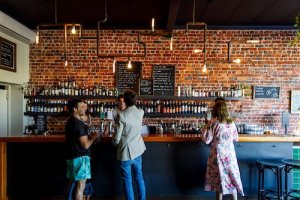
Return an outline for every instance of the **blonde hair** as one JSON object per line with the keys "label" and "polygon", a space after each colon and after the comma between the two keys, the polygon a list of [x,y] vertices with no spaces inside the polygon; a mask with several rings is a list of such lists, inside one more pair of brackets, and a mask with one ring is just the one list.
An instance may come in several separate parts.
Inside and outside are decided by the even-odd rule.
{"label": "blonde hair", "polygon": [[220,121],[218,122],[225,123],[223,122],[229,123],[233,122],[233,119],[231,117],[226,104],[223,100],[223,102],[218,102],[214,105],[212,113],[212,117],[216,118]]}

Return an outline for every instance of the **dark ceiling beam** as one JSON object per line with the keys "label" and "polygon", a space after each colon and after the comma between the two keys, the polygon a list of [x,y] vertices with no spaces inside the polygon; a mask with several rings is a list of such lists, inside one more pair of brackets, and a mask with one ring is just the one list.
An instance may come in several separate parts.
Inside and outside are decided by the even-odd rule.
{"label": "dark ceiling beam", "polygon": [[169,12],[167,24],[167,32],[172,32],[173,29],[175,25],[176,20],[179,7],[180,3],[181,0],[171,0],[169,10]]}

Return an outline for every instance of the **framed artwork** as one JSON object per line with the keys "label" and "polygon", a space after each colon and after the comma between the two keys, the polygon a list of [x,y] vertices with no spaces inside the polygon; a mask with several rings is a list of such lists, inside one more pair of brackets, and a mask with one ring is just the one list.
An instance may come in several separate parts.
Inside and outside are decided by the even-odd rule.
{"label": "framed artwork", "polygon": [[300,90],[292,90],[291,93],[291,113],[300,113]]}
{"label": "framed artwork", "polygon": [[16,72],[16,44],[5,39],[0,37],[0,69],[1,69],[9,71]]}

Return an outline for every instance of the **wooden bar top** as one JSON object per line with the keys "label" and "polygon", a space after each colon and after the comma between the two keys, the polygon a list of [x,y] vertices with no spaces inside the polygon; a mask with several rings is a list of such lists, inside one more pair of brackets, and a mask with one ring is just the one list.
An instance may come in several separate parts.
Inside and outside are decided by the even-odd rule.
{"label": "wooden bar top", "polygon": [[[151,134],[147,135],[143,135],[144,142],[190,142],[201,141],[200,134],[180,134],[176,135],[172,134],[164,134],[162,135]],[[66,137],[62,134],[56,134],[58,135],[52,134],[54,135],[28,135],[16,136],[0,137],[0,142],[64,142]],[[300,136],[286,135],[259,135],[239,134],[239,142],[300,142]],[[102,137],[102,141],[111,141],[111,137],[107,135]]]}

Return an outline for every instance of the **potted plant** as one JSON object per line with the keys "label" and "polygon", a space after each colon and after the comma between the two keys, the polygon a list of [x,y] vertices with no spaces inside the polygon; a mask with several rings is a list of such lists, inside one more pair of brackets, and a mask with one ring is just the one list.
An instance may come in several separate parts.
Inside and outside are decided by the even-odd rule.
{"label": "potted plant", "polygon": [[292,41],[292,45],[296,45],[300,40],[300,12],[296,18],[295,17],[295,22],[294,26],[295,26],[297,30],[294,40]]}

